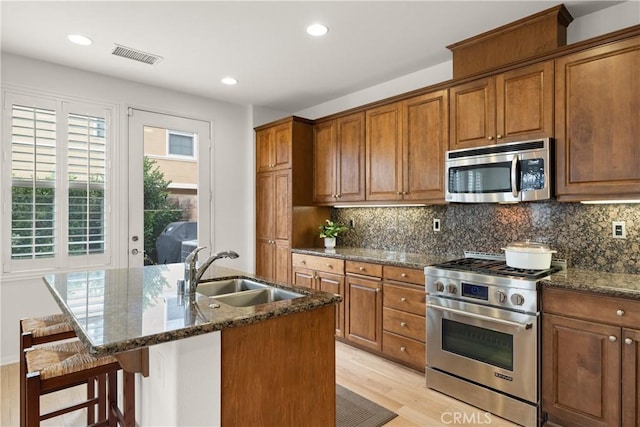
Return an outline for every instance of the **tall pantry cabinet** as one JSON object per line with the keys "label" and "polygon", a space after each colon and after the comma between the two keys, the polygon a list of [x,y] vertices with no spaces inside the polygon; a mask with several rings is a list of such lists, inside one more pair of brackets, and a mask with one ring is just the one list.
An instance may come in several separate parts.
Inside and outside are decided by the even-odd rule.
{"label": "tall pantry cabinet", "polygon": [[256,146],[256,275],[268,280],[284,283],[291,283],[291,247],[318,247],[321,243],[318,234],[318,226],[329,218],[329,208],[312,206],[313,182],[313,139],[311,122],[297,117],[289,117],[284,119],[255,128]]}

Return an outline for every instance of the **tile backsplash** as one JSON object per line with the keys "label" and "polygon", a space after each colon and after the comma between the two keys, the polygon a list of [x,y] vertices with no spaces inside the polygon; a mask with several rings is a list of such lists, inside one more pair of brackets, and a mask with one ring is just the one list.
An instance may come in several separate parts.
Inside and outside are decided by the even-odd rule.
{"label": "tile backsplash", "polygon": [[[354,220],[354,228],[338,236],[338,246],[462,256],[465,250],[502,253],[501,248],[513,242],[528,240],[544,242],[557,251],[556,257],[567,259],[570,267],[610,272],[640,274],[640,204],[588,205],[550,201],[510,205],[490,204],[452,204],[441,206],[332,209],[332,219],[348,224],[350,219]],[[625,221],[627,238],[621,239],[612,237],[612,221]],[[441,231],[434,233],[432,224],[435,217],[441,220]]]}

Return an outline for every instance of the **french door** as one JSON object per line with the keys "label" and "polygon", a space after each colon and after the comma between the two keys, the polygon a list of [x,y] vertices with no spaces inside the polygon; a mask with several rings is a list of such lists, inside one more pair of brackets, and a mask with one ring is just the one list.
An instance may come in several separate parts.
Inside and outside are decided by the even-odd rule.
{"label": "french door", "polygon": [[197,246],[208,247],[201,256],[205,257],[212,247],[212,175],[211,123],[204,121],[130,108],[128,112],[128,138],[129,142],[128,193],[129,212],[128,225],[128,267],[182,262],[184,255]]}

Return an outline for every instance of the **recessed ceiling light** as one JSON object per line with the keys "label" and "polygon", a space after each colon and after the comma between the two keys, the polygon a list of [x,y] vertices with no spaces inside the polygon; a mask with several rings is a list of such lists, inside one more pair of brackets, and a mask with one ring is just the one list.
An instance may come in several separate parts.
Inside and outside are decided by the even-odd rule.
{"label": "recessed ceiling light", "polygon": [[68,40],[76,44],[85,46],[90,45],[92,44],[92,40],[89,38],[80,34],[69,34],[68,36]]}
{"label": "recessed ceiling light", "polygon": [[309,26],[308,26],[306,30],[308,34],[312,35],[313,36],[322,36],[328,33],[328,27],[324,25],[320,24],[313,24]]}
{"label": "recessed ceiling light", "polygon": [[221,78],[221,82],[227,85],[234,85],[238,83],[238,80],[232,77],[226,77],[222,79]]}

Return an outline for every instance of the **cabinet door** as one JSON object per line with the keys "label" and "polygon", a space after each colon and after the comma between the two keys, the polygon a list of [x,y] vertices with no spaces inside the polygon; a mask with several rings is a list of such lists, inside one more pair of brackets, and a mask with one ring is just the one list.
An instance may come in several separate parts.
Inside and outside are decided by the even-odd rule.
{"label": "cabinet door", "polygon": [[638,165],[640,158],[640,81],[637,76],[640,65],[640,36],[556,59],[556,113],[555,117],[557,164],[557,193],[560,200],[579,200],[603,198],[621,198],[625,196],[640,197],[640,169]]}
{"label": "cabinet door", "polygon": [[270,198],[270,202],[273,206],[274,217],[273,218],[274,223],[272,239],[277,241],[280,245],[287,245],[290,238],[290,225],[292,220],[291,193],[292,179],[290,170],[284,170],[273,173],[273,189]]}
{"label": "cabinet door", "polygon": [[327,122],[316,124],[313,129],[314,137],[313,145],[314,149],[314,195],[313,197],[314,203],[333,203],[336,201],[337,187],[337,175],[338,171],[336,166],[338,154],[337,149],[337,139],[336,122],[332,120]]}
{"label": "cabinet door", "polygon": [[401,200],[401,170],[402,166],[401,131],[402,122],[401,117],[401,103],[395,103],[366,111],[366,200],[380,201],[391,200]]}
{"label": "cabinet door", "polygon": [[338,139],[337,176],[337,202],[346,202],[361,201],[365,200],[365,116],[363,112],[337,119],[336,123]]}
{"label": "cabinet door", "polygon": [[291,283],[291,256],[289,242],[278,242],[274,244],[274,265],[273,269],[274,271],[272,279],[278,282],[289,284]]}
{"label": "cabinet door", "polygon": [[553,136],[553,109],[554,105],[553,76],[553,61],[545,62],[513,70],[496,76],[496,121],[497,127],[496,142],[512,142]]}
{"label": "cabinet door", "polygon": [[623,329],[623,335],[622,374],[622,427],[637,427],[640,423],[640,330]]}
{"label": "cabinet door", "polygon": [[543,318],[543,363],[543,411],[548,413],[549,421],[565,426],[620,426],[620,386],[621,328],[597,323],[577,320],[544,313]]}
{"label": "cabinet door", "polygon": [[294,267],[292,272],[293,276],[292,279],[292,283],[294,286],[312,289],[314,289],[315,285],[315,271],[303,268]]}
{"label": "cabinet door", "polygon": [[271,170],[271,166],[273,162],[272,157],[274,142],[274,133],[272,128],[256,131],[256,168],[257,172],[265,172]]}
{"label": "cabinet door", "polygon": [[260,173],[256,175],[256,239],[269,241],[274,239],[275,229],[275,203],[273,202],[275,177],[273,173]]}
{"label": "cabinet door", "polygon": [[448,127],[449,113],[448,90],[443,90],[407,100],[403,104],[403,200],[444,200],[444,157],[449,141]]}
{"label": "cabinet door", "polygon": [[275,254],[275,244],[271,240],[257,239],[256,242],[256,275],[267,280],[273,280],[274,276]]}
{"label": "cabinet door", "polygon": [[380,351],[382,347],[382,299],[381,282],[347,275],[346,278],[347,283],[345,315],[346,339],[352,342],[368,348]]}
{"label": "cabinet door", "polygon": [[453,150],[486,145],[495,143],[496,127],[496,84],[495,77],[490,77],[451,87],[450,92],[450,138],[449,149]]}
{"label": "cabinet door", "polygon": [[337,337],[343,338],[344,336],[344,276],[330,273],[318,272],[316,274],[318,288],[322,291],[343,296],[343,301],[335,306],[336,310],[335,325],[336,331],[335,333]]}
{"label": "cabinet door", "polygon": [[292,149],[293,127],[293,122],[288,122],[275,126],[273,130],[273,153],[272,157],[273,161],[272,166],[272,170],[278,170],[287,169],[292,167]]}

